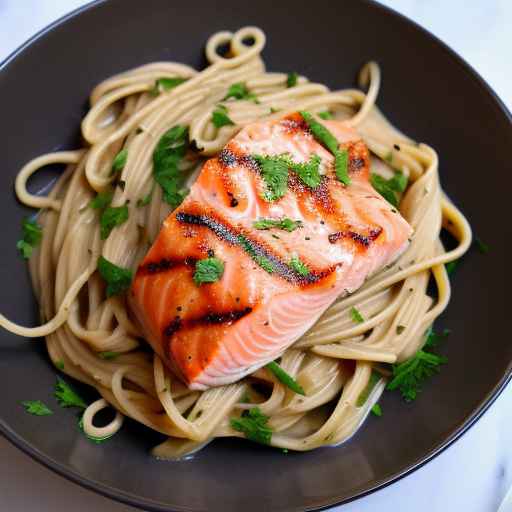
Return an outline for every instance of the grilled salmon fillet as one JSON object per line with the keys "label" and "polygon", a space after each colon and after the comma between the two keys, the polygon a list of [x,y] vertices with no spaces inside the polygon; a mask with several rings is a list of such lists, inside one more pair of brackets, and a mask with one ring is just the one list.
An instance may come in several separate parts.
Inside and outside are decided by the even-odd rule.
{"label": "grilled salmon fillet", "polygon": [[[348,155],[349,185],[342,184],[335,172],[333,155],[317,141],[302,116],[298,113],[281,119],[248,125],[231,140],[218,156],[207,161],[185,201],[166,218],[156,240],[137,270],[130,294],[130,304],[148,340],[163,360],[190,388],[199,390],[236,381],[276,358],[313,325],[334,300],[359,288],[367,277],[396,259],[407,246],[412,227],[369,184],[369,150],[355,131],[342,123],[334,121],[323,122]],[[295,163],[308,162],[314,154],[319,156],[320,185],[310,188],[290,168],[286,194],[272,201],[266,195],[268,186],[258,160],[262,155],[266,157],[284,155]],[[216,282],[197,284],[193,278],[198,261],[214,256],[224,263],[224,273]],[[262,219],[285,220],[301,221],[297,229],[256,229],[254,223]]]}

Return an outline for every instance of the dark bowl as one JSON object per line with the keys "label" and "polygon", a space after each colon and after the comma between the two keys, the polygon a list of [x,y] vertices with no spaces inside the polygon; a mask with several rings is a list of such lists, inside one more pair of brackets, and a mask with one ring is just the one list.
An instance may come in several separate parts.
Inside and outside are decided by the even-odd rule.
{"label": "dark bowl", "polygon": [[[504,198],[512,183],[509,167],[512,135],[511,116],[483,80],[451,50],[412,22],[382,6],[364,1],[330,2],[280,2],[261,0],[248,6],[237,1],[189,3],[160,0],[117,0],[94,3],[69,15],[36,36],[1,65],[0,72],[0,97],[3,185],[0,215],[3,221],[0,310],[10,318],[27,325],[37,323],[36,308],[24,262],[19,259],[15,246],[24,210],[15,200],[12,183],[20,166],[30,158],[56,148],[75,148],[79,142],[79,126],[91,87],[109,75],[146,62],[169,59],[203,67],[203,46],[209,34],[250,24],[262,27],[269,37],[264,56],[270,70],[297,71],[335,88],[353,86],[358,68],[371,58],[382,64],[383,84],[378,103],[398,128],[438,149],[441,161],[440,173],[446,191],[468,216],[476,234],[492,247],[487,256],[472,250],[464,258],[453,279],[453,300],[438,324],[453,330],[443,349],[450,362],[429,384],[413,404],[405,404],[396,393],[386,393],[381,402],[385,413],[382,418],[373,418],[344,446],[301,454],[288,454],[233,439],[215,442],[191,460],[177,463],[158,462],[148,452],[162,437],[130,421],[107,443],[95,446],[78,431],[74,412],[57,407],[52,395],[55,377],[42,341],[27,342],[6,332],[0,331],[0,388],[2,392],[0,427],[3,434],[25,452],[65,477],[112,498],[150,510],[288,511],[309,510],[344,502],[384,486],[419,467],[447,447],[482,415],[506,384],[511,374],[512,344],[504,327],[506,315],[506,290],[510,288],[510,273],[505,274],[505,256],[510,248]],[[41,418],[24,413],[19,401],[38,398],[54,406],[55,415]],[[46,173],[33,183],[36,190],[51,173]]]}

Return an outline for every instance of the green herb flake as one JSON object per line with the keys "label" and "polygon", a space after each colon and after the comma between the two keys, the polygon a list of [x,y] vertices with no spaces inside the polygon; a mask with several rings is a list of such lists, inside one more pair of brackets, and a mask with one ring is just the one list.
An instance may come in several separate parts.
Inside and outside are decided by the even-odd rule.
{"label": "green herb flake", "polygon": [[107,207],[111,202],[114,194],[113,189],[98,193],[90,202],[89,205],[90,208],[95,209],[102,210]]}
{"label": "green herb flake", "polygon": [[269,418],[268,416],[264,415],[258,407],[255,407],[248,410],[245,410],[239,418],[230,420],[230,424],[233,429],[244,434],[246,438],[255,442],[268,445],[271,443],[272,433],[272,429],[267,425]]}
{"label": "green herb flake", "polygon": [[100,219],[100,232],[102,240],[106,240],[109,236],[111,232],[114,228],[119,226],[126,222],[129,216],[128,206],[126,204],[119,207],[107,207],[103,212]]}
{"label": "green herb flake", "polygon": [[98,270],[102,278],[107,285],[106,292],[107,297],[124,293],[130,286],[132,278],[132,271],[128,269],[117,266],[102,256],[100,256],[98,260]]}
{"label": "green herb flake", "polygon": [[445,268],[448,275],[451,275],[459,265],[459,260],[457,259],[458,260],[454,260],[445,264]]}
{"label": "green herb flake", "polygon": [[391,189],[387,180],[381,176],[375,173],[372,173],[370,179],[371,184],[374,189],[387,201],[394,207],[398,207],[398,199],[394,191]]}
{"label": "green herb flake", "polygon": [[[388,384],[386,389],[391,390],[399,389],[405,401],[409,402],[415,399],[422,388],[423,383],[429,378],[440,371],[440,366],[448,361],[446,357],[435,354],[430,349],[439,342],[440,336],[435,334],[433,330],[429,329],[426,334],[426,342],[423,348],[418,351],[413,357],[401,363],[392,365],[393,374],[392,379]],[[447,336],[447,332],[442,334]]]}
{"label": "green herb flake", "polygon": [[127,159],[128,155],[128,151],[125,147],[116,155],[113,161],[111,171],[111,175],[117,174],[119,172],[123,169],[126,164]]}
{"label": "green herb flake", "polygon": [[292,72],[287,75],[287,79],[286,82],[287,88],[290,88],[296,86],[298,81],[298,73],[296,72]]}
{"label": "green herb flake", "polygon": [[272,114],[280,111],[281,110],[273,107],[270,107],[270,114]]}
{"label": "green herb flake", "polygon": [[186,153],[189,147],[188,136],[188,127],[181,125],[176,125],[163,134],[156,146],[153,156],[153,176],[155,180],[162,189],[164,201],[172,207],[173,209],[180,205],[186,195],[187,191],[184,187],[185,179],[184,175],[179,169],[179,165]]}
{"label": "green herb flake", "polygon": [[337,149],[334,154],[335,158],[335,169],[336,175],[339,181],[346,185],[350,185],[351,181],[348,173],[348,169],[349,155],[347,149]]}
{"label": "green herb flake", "polygon": [[61,360],[59,360],[55,362],[55,366],[60,370],[64,370],[64,362]]}
{"label": "green herb flake", "polygon": [[98,355],[101,359],[108,360],[113,360],[117,358],[120,354],[119,352],[111,351],[106,351],[102,352],[99,352]]}
{"label": "green herb flake", "polygon": [[99,444],[111,438],[111,437],[116,434],[112,434],[105,436],[100,437],[92,436],[88,434],[84,431],[83,424],[83,415],[78,422],[78,426],[81,432],[85,435],[87,439],[97,444]]}
{"label": "green herb flake", "polygon": [[187,81],[187,78],[175,77],[163,77],[156,80],[153,88],[149,91],[152,96],[156,96],[160,94],[160,92],[166,91],[170,90]]}
{"label": "green herb flake", "polygon": [[397,325],[396,330],[396,334],[399,335],[403,333],[403,331],[407,328],[403,325]]}
{"label": "green herb flake", "polygon": [[88,406],[83,399],[78,395],[68,383],[58,376],[54,394],[60,406],[65,408],[70,407],[76,407],[84,409]]}
{"label": "green herb flake", "polygon": [[223,261],[215,257],[208,257],[208,258],[197,261],[193,278],[196,285],[200,285],[206,283],[212,283],[220,280],[224,272],[225,267]]}
{"label": "green herb flake", "polygon": [[306,265],[297,257],[299,256],[293,256],[289,262],[289,266],[296,272],[300,275],[305,277],[309,275],[310,271]]}
{"label": "green herb flake", "polygon": [[263,199],[270,202],[281,198],[286,194],[288,187],[288,179],[289,163],[288,159],[282,156],[261,156],[257,155],[252,158],[259,164],[261,175],[268,189],[263,194]]}
{"label": "green herb flake", "polygon": [[296,173],[302,182],[306,185],[311,188],[315,188],[319,185],[321,181],[321,177],[319,172],[319,168],[321,161],[321,157],[315,154],[311,156],[310,161],[303,163],[295,163],[291,161],[288,162],[289,167]]}
{"label": "green herb flake", "polygon": [[350,316],[353,322],[358,323],[363,323],[365,320],[361,313],[360,312],[356,307],[351,307],[350,312]]}
{"label": "green herb flake", "polygon": [[140,208],[148,205],[151,201],[152,195],[154,191],[154,186],[153,186],[147,195],[142,198],[137,200],[136,204],[137,208]]}
{"label": "green herb flake", "polygon": [[483,241],[478,238],[475,238],[474,242],[478,250],[483,254],[487,254],[489,251],[489,246],[483,242]]}
{"label": "green herb flake", "polygon": [[241,247],[246,251],[256,264],[260,266],[264,270],[269,273],[274,273],[274,266],[271,260],[265,256],[257,253],[247,238],[243,235],[238,235],[237,240]]}
{"label": "green herb flake", "polygon": [[431,325],[427,330],[425,334],[425,341],[424,348],[429,348],[436,347],[440,341],[447,337],[451,333],[450,329],[445,329],[440,333],[436,333]]}
{"label": "green herb flake", "polygon": [[356,403],[356,407],[362,407],[366,402],[369,396],[373,390],[376,385],[382,377],[379,373],[373,370],[370,376],[368,383],[359,396]]}
{"label": "green herb flake", "polygon": [[371,413],[378,417],[381,417],[383,413],[382,408],[380,405],[381,404],[374,404],[371,409]]}
{"label": "green herb flake", "polygon": [[251,399],[249,394],[246,390],[243,395],[241,397],[239,401],[239,403],[251,403]]}
{"label": "green herb flake", "polygon": [[288,218],[274,219],[270,219],[262,218],[257,221],[253,222],[253,227],[259,230],[268,230],[274,228],[291,232],[304,226],[301,220],[293,220]]}
{"label": "green herb flake", "polygon": [[226,106],[222,105],[217,105],[216,109],[212,113],[212,121],[215,127],[219,128],[230,125],[236,125],[228,115],[228,111]]}
{"label": "green herb flake", "polygon": [[47,407],[42,401],[38,400],[34,401],[28,400],[26,401],[22,401],[21,403],[25,408],[26,412],[38,416],[45,416],[53,414],[52,410]]}
{"label": "green herb flake", "polygon": [[29,259],[32,254],[34,248],[40,244],[42,237],[42,228],[35,219],[25,218],[22,223],[22,227],[23,239],[18,241],[16,246],[21,255],[24,259]]}
{"label": "green herb flake", "polygon": [[286,448],[284,448],[281,450],[283,454],[286,454],[290,451]]}
{"label": "green herb flake", "polygon": [[253,101],[257,102],[257,98],[254,93],[250,93],[245,84],[246,83],[239,82],[233,84],[230,86],[226,95],[223,99],[223,102],[231,98],[238,100],[242,100]]}
{"label": "green herb flake", "polygon": [[321,119],[326,120],[330,120],[334,118],[333,114],[330,111],[326,110],[328,111],[323,111],[318,113],[318,115]]}
{"label": "green herb flake", "polygon": [[305,392],[303,388],[298,384],[296,380],[280,367],[274,360],[266,365],[266,368],[282,383],[296,393],[304,396]]}

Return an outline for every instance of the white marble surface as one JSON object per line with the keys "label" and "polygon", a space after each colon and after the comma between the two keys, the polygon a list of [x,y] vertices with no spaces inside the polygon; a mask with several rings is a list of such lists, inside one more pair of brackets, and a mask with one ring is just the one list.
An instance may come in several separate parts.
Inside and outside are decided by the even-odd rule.
{"label": "white marble surface", "polygon": [[[400,512],[404,511],[427,512],[450,511],[479,512],[496,512],[512,482],[512,389],[510,385],[481,420],[457,442],[433,461],[397,483],[360,500],[332,509],[338,512]],[[512,65],[510,59],[512,44],[512,0],[384,0],[385,4],[406,15],[433,32],[467,60],[486,79],[508,106],[512,110]],[[0,438],[0,509],[11,512],[49,512],[69,510],[76,512],[135,512],[133,508],[113,502],[70,483],[41,466]],[[0,0],[0,61],[32,35],[59,17],[88,2],[81,0]],[[512,500],[500,508],[500,512],[512,512]]]}

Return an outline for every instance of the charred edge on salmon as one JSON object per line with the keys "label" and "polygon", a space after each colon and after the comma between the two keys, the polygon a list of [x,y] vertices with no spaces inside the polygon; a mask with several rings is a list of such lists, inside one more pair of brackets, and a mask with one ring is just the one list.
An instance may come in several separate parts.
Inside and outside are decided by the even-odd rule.
{"label": "charred edge on salmon", "polygon": [[[178,316],[175,317],[167,327],[163,331],[164,336],[168,340],[179,331],[199,325],[205,325],[222,324],[235,322],[252,312],[252,307],[246,307],[240,310],[233,310],[226,312],[211,312],[200,317],[183,320]],[[169,347],[168,342],[164,346]]]}
{"label": "charred edge on salmon", "polygon": [[[163,331],[166,338],[171,338],[182,326],[182,321],[180,316],[176,316]],[[170,360],[171,356],[169,352],[170,348],[170,343],[164,343],[163,346],[164,353],[167,359]]]}
{"label": "charred edge on salmon", "polygon": [[312,272],[306,276],[301,275],[266,249],[243,234],[237,233],[225,225],[206,215],[197,215],[180,212],[176,214],[176,221],[185,224],[191,224],[205,227],[209,229],[219,238],[232,244],[240,247],[261,267],[265,269],[261,264],[261,260],[265,260],[272,268],[272,273],[292,283],[298,284],[315,282],[334,270],[332,269],[322,272]]}
{"label": "charred edge on salmon", "polygon": [[242,166],[253,170],[258,172],[259,167],[256,161],[249,155],[245,154],[239,155],[234,152],[226,147],[219,153],[218,158],[219,163],[223,166],[226,167]]}
{"label": "charred edge on salmon", "polygon": [[182,265],[190,266],[194,266],[196,262],[195,258],[188,257],[184,259],[173,259],[163,258],[159,261],[151,262],[145,264],[140,267],[137,272],[139,275],[143,275],[154,274],[166,271]]}
{"label": "charred edge on salmon", "polygon": [[349,165],[348,163],[349,168],[349,172],[352,173],[358,172],[359,170],[365,166],[365,163],[364,159],[356,157],[349,160]]}
{"label": "charred edge on salmon", "polygon": [[330,243],[332,244],[336,243],[339,239],[344,238],[350,238],[367,249],[375,239],[376,240],[382,232],[382,228],[380,226],[379,228],[371,230],[368,235],[364,235],[353,231],[342,231],[331,234],[328,237]]}

